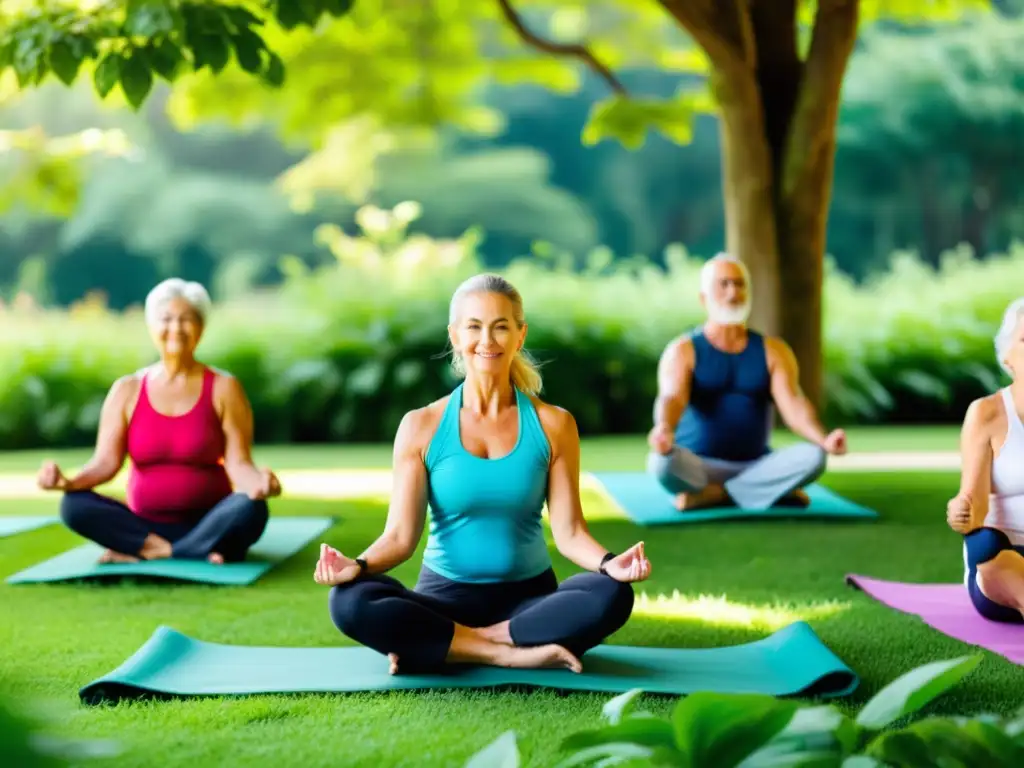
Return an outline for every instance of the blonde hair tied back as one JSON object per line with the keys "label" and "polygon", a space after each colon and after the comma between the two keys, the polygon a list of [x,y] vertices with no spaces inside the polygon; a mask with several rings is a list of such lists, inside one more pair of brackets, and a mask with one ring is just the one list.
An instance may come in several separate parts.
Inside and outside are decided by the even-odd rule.
{"label": "blonde hair tied back", "polygon": [[[458,308],[462,298],[467,295],[475,293],[495,293],[507,297],[513,306],[513,318],[520,329],[524,327],[525,321],[522,297],[516,288],[504,278],[497,274],[485,273],[468,278],[455,291],[450,302],[449,323],[454,325],[458,319]],[[538,365],[528,352],[521,349],[516,354],[511,364],[510,377],[512,384],[522,392],[536,396],[541,392],[543,384]],[[451,365],[454,372],[459,378],[464,378],[466,374],[465,363],[462,357],[453,350]]]}

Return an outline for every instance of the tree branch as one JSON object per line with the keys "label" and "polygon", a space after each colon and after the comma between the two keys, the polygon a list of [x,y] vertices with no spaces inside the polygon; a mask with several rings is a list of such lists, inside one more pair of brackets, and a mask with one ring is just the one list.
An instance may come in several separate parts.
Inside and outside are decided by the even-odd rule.
{"label": "tree branch", "polygon": [[583,44],[567,44],[557,43],[540,37],[527,28],[523,20],[516,10],[512,7],[509,0],[496,0],[506,19],[525,43],[546,53],[558,56],[580,59],[604,80],[615,93],[621,96],[629,96],[628,92],[624,85],[608,67],[596,58],[590,50]]}
{"label": "tree branch", "polygon": [[698,45],[703,49],[714,66],[721,71],[753,70],[755,52],[746,0],[725,0],[723,8],[720,0],[659,0],[661,4]]}
{"label": "tree branch", "polygon": [[837,120],[841,89],[846,67],[854,47],[859,19],[859,0],[819,0],[808,54],[804,63],[802,80],[794,110],[786,145],[782,176],[779,189],[784,198],[800,187],[805,177],[820,169],[822,157],[831,158],[835,142],[835,124]]}

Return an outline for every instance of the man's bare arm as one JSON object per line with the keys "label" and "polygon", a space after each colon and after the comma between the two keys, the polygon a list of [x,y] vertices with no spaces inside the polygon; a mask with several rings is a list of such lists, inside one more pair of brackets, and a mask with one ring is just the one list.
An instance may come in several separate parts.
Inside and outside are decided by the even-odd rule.
{"label": "man's bare arm", "polygon": [[669,431],[674,431],[689,402],[691,387],[691,380],[695,359],[693,345],[689,337],[671,343],[664,351],[659,361],[658,372],[658,393],[654,410],[655,426],[665,426]]}

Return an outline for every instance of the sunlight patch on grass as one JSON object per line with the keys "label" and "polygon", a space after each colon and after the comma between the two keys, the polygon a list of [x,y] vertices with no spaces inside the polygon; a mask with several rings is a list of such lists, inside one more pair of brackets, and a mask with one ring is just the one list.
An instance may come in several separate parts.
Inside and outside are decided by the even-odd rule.
{"label": "sunlight patch on grass", "polygon": [[780,604],[772,605],[752,605],[731,601],[724,597],[705,595],[691,598],[674,589],[671,595],[660,594],[652,596],[645,592],[637,594],[633,614],[647,617],[694,621],[714,626],[748,628],[775,631],[798,621],[808,621],[832,616],[847,610],[851,607],[851,603],[834,601],[798,606]]}

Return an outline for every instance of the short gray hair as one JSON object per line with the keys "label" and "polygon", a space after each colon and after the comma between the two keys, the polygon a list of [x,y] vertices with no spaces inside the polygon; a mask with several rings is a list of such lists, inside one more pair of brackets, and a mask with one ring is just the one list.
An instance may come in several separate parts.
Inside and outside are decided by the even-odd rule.
{"label": "short gray hair", "polygon": [[[1005,311],[1002,322],[994,340],[997,361],[1004,371],[1009,374],[1013,374],[1006,362],[1006,357],[1012,344],[1014,331],[1024,314],[1024,296],[1012,302]],[[1017,375],[1024,375],[1024,372],[1017,372]]]}
{"label": "short gray hair", "polygon": [[749,288],[751,281],[750,273],[748,267],[737,257],[725,252],[721,252],[706,261],[701,270],[701,292],[705,294],[710,294],[713,284],[716,265],[722,263],[731,263],[737,265],[743,274]]}
{"label": "short gray hair", "polygon": [[186,281],[180,278],[169,278],[156,285],[149,293],[145,301],[145,315],[147,323],[151,325],[156,322],[159,314],[167,303],[175,299],[181,299],[187,302],[197,313],[204,326],[212,306],[212,302],[209,294],[204,286],[197,282]]}

